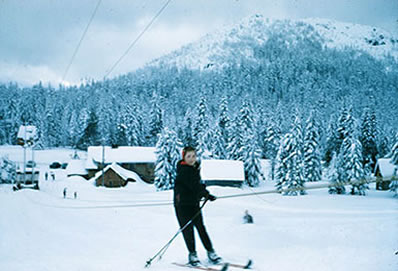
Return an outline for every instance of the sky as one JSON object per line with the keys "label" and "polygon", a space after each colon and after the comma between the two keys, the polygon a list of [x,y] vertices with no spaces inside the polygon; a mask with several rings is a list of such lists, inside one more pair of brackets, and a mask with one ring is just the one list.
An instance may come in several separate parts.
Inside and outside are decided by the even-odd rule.
{"label": "sky", "polygon": [[[106,76],[110,78],[133,71],[153,59],[157,58],[222,27],[239,23],[243,18],[256,14],[261,14],[265,17],[283,19],[324,18],[379,27],[384,29],[398,37],[398,0],[223,0],[172,0],[151,26],[115,67],[111,69],[166,2],[167,0],[16,0],[0,0],[0,82],[14,81],[23,86],[30,86],[41,81],[45,84],[50,83],[54,86],[61,84],[78,84],[87,80],[101,80]],[[63,78],[75,50],[99,2],[98,8],[65,78]]]}

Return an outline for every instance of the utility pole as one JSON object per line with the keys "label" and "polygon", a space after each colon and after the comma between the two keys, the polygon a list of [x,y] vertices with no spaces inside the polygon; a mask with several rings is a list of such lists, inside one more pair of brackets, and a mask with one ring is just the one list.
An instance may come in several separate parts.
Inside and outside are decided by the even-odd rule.
{"label": "utility pole", "polygon": [[103,187],[105,183],[104,180],[104,175],[105,159],[105,140],[103,137],[102,142],[102,185]]}

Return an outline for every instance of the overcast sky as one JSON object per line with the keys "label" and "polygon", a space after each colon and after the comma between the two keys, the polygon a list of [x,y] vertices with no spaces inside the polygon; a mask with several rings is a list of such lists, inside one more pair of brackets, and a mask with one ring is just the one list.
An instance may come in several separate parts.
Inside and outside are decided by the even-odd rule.
{"label": "overcast sky", "polygon": [[[398,0],[173,0],[123,60],[119,63],[110,75],[111,77],[131,71],[156,58],[223,26],[238,23],[242,18],[258,13],[271,18],[290,18],[295,19],[311,17],[325,18],[380,27],[391,32],[398,38]],[[15,81],[23,85],[31,85],[41,80],[45,83],[50,82],[56,86],[60,83],[67,66],[99,0],[0,0],[0,82]],[[74,84],[86,79],[102,79],[167,0],[102,0],[97,12],[91,24],[65,80]]]}

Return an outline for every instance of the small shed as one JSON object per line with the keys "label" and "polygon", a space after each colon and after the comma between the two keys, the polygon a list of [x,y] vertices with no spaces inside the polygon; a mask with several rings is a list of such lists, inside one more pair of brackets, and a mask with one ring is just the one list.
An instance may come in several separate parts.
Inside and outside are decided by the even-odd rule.
{"label": "small shed", "polygon": [[213,185],[224,186],[237,187],[241,187],[245,179],[244,174],[243,161],[227,160],[205,160],[205,159],[201,161],[201,177],[205,184],[209,186]]}
{"label": "small shed", "polygon": [[390,179],[394,177],[397,177],[398,173],[398,167],[395,165],[391,163],[391,159],[389,158],[380,158],[382,159],[378,159],[376,164],[375,171],[375,175],[378,182],[377,181],[376,188],[378,190],[389,190],[390,181],[380,181],[383,179]]}
{"label": "small shed", "polygon": [[16,181],[17,183],[26,184],[38,184],[39,180],[39,177],[40,173],[39,169],[27,168],[26,167],[25,174],[22,169],[17,169],[16,174]]}
{"label": "small shed", "polygon": [[76,176],[80,176],[86,179],[88,179],[88,172],[86,168],[85,167],[86,162],[83,160],[77,159],[73,159],[71,160],[70,160],[66,168],[67,176],[68,177]]}
{"label": "small shed", "polygon": [[95,182],[96,186],[102,186],[103,181],[105,187],[121,187],[126,186],[128,182],[143,182],[139,175],[132,171],[125,169],[117,164],[113,163],[105,167],[103,171],[105,175],[102,175],[102,170],[98,171],[93,178]]}

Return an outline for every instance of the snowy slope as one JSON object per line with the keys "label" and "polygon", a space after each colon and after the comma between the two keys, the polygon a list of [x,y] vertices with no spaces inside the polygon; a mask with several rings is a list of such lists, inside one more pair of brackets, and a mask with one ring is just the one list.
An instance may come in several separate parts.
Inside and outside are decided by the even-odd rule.
{"label": "snowy slope", "polygon": [[[10,185],[0,185],[0,270],[15,271],[25,270],[38,271],[67,271],[82,270],[86,271],[125,270],[133,271],[146,270],[163,271],[186,270],[170,264],[174,262],[185,262],[187,254],[181,235],[176,239],[161,261],[154,261],[149,270],[144,268],[145,262],[157,252],[177,231],[177,223],[172,205],[150,206],[144,205],[158,203],[171,203],[172,191],[157,192],[153,186],[139,183],[130,183],[125,188],[109,189],[96,187],[91,183],[78,178],[66,179],[58,177],[56,181],[41,181],[41,191],[25,190],[13,192]],[[311,190],[308,195],[299,197],[285,197],[278,194],[222,199],[207,203],[204,210],[205,223],[217,252],[226,259],[242,262],[249,258],[253,259],[256,270],[270,271],[277,270],[311,270],[324,271],[329,270],[394,271],[398,263],[398,257],[393,254],[397,250],[398,232],[398,203],[391,193],[372,190],[365,197],[345,195],[341,196],[329,195],[326,190]],[[273,189],[273,183],[268,182],[257,189],[245,189],[210,187],[211,192],[218,196]],[[250,225],[241,223],[246,208],[253,215],[255,224]],[[202,260],[207,256],[197,237],[198,254]],[[68,187],[68,196],[63,200],[62,191],[64,187]],[[76,200],[71,196],[75,190],[79,193]],[[49,159],[45,157],[38,157],[39,161]],[[41,152],[45,156],[49,153]]]}
{"label": "snowy slope", "polygon": [[229,59],[236,59],[237,56],[243,56],[250,59],[253,55],[252,44],[261,44],[266,41],[271,33],[276,33],[284,35],[287,39],[307,38],[319,41],[326,46],[333,48],[337,48],[352,47],[353,49],[365,51],[376,57],[383,57],[390,54],[398,59],[398,37],[393,37],[389,32],[374,27],[317,18],[298,20],[276,20],[265,18],[261,15],[254,15],[243,20],[238,24],[233,26],[225,27],[213,33],[208,34],[196,42],[191,43],[167,55],[153,61],[147,65],[153,66],[175,65],[180,68],[185,67],[192,69],[201,69],[221,67],[228,64]]}

